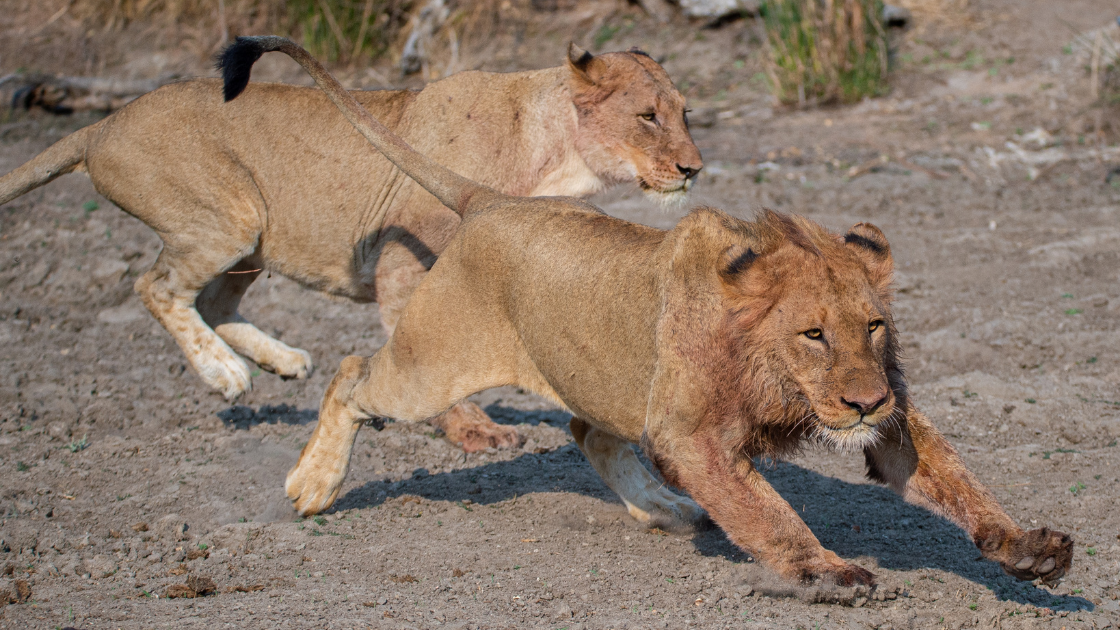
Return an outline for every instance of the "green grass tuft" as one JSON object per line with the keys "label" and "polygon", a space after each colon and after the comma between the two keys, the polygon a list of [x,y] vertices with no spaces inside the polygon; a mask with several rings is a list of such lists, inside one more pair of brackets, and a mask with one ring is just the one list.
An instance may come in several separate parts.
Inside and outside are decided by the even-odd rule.
{"label": "green grass tuft", "polygon": [[804,106],[812,103],[855,102],[865,97],[881,96],[887,92],[888,55],[886,34],[880,19],[883,8],[882,0],[765,0],[761,8],[769,45],[768,70],[772,91],[782,103]]}

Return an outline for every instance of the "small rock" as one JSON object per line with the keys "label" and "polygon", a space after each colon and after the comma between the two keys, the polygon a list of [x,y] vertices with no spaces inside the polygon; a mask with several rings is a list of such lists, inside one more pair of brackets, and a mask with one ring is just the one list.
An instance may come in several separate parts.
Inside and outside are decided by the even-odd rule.
{"label": "small rock", "polygon": [[760,0],[679,0],[679,5],[683,13],[688,17],[719,18],[736,13],[752,15],[757,15],[761,4]]}
{"label": "small rock", "polygon": [[108,308],[100,311],[97,316],[98,321],[109,324],[124,324],[144,318],[144,312],[139,308],[129,304]]}
{"label": "small rock", "polygon": [[107,577],[113,574],[118,570],[118,566],[107,556],[102,554],[98,554],[83,561],[83,565],[85,572],[89,573],[92,577],[99,578]]}
{"label": "small rock", "polygon": [[17,602],[24,602],[29,600],[32,596],[32,592],[29,584],[26,580],[18,579],[13,582],[13,592]]}
{"label": "small rock", "polygon": [[173,584],[167,588],[165,596],[170,599],[181,598],[193,598],[197,597],[197,593],[185,584]]}
{"label": "small rock", "polygon": [[204,596],[216,591],[216,585],[211,578],[194,575],[190,575],[186,581],[186,585],[191,589],[199,596]]}
{"label": "small rock", "polygon": [[150,529],[146,522],[139,522],[132,526],[133,531],[138,533],[142,532],[146,532]]}
{"label": "small rock", "polygon": [[52,438],[65,441],[71,434],[71,430],[68,423],[61,421],[54,421],[48,424],[47,431]]}
{"label": "small rock", "polygon": [[39,260],[28,272],[23,275],[23,287],[25,290],[40,285],[49,275],[51,271],[50,261],[46,260]]}
{"label": "small rock", "polygon": [[91,273],[94,279],[102,283],[109,284],[116,284],[127,272],[129,268],[128,264],[120,260],[103,260],[94,267]]}
{"label": "small rock", "polygon": [[178,514],[173,513],[160,518],[155,525],[155,533],[162,539],[170,541],[178,541],[186,538],[185,534],[188,528],[188,526]]}
{"label": "small rock", "polygon": [[554,609],[554,612],[552,618],[556,621],[560,621],[567,620],[572,618],[572,610],[565,602],[561,601]]}

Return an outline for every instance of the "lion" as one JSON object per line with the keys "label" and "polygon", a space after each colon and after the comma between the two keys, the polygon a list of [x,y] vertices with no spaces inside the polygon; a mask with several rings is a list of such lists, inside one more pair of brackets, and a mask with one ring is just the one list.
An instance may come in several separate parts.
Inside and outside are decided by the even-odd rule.
{"label": "lion", "polygon": [[[390,340],[373,357],[346,357],[325,393],[316,427],[286,479],[286,492],[301,515],[328,509],[339,494],[359,427],[375,416],[415,422],[441,413],[475,391],[511,384],[536,392],[572,411],[572,435],[591,463],[637,519],[652,523],[656,515],[693,523],[708,515],[739,546],[788,579],[872,585],[876,576],[825,549],[789,504],[778,495],[751,462],[755,456],[779,457],[810,440],[865,454],[869,478],[888,484],[907,500],[942,514],[966,530],[982,553],[1016,578],[1055,581],[1071,567],[1072,537],[1046,528],[1023,531],[964,465],[955,450],[909,399],[891,309],[892,252],[882,231],[865,222],[838,236],[807,220],[769,212],[748,222],[714,209],[699,207],[667,231],[618,220],[575,198],[513,198],[464,178],[418,153],[369,114],[308,52],[283,37],[260,37],[245,42],[264,51],[280,50],[298,61],[351,122],[386,157],[464,219],[458,231],[409,302]],[[667,482],[690,493],[692,500],[669,492],[643,467],[630,446],[637,442]]]}
{"label": "lion", "polygon": [[[240,355],[285,378],[304,378],[313,371],[311,356],[258,330],[237,312],[241,298],[259,273],[276,272],[315,289],[361,302],[377,301],[384,329],[391,334],[408,298],[454,233],[460,218],[402,174],[357,135],[317,89],[253,83],[234,104],[223,105],[221,81],[202,78],[166,86],[144,96],[105,119],[72,134],[0,180],[0,204],[71,171],[86,171],[98,192],[157,231],[165,246],[156,262],[134,285],[147,308],[173,337],[203,381],[232,400],[251,388],[250,370]],[[661,66],[640,50],[593,55],[572,44],[564,66],[509,74],[462,72],[415,91],[356,91],[356,98],[418,148],[452,170],[509,194],[584,196],[609,185],[635,181],[652,196],[667,203],[681,200],[704,164],[687,128],[685,100]],[[477,405],[464,402],[433,422],[468,451],[519,444],[515,428],[495,425]],[[241,58],[233,45],[223,63],[246,86],[254,59]]]}

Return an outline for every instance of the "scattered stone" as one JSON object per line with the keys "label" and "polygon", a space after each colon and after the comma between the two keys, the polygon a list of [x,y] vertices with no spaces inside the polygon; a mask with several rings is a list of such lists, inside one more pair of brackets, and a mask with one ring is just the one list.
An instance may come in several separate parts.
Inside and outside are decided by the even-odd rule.
{"label": "scattered stone", "polygon": [[173,584],[167,588],[165,596],[170,599],[181,598],[193,598],[197,597],[197,593],[195,591],[184,584]]}
{"label": "scattered stone", "polygon": [[47,429],[48,435],[54,439],[61,440],[65,440],[71,436],[70,424],[62,421],[54,421],[49,423]]}
{"label": "scattered stone", "polygon": [[[213,580],[207,577],[192,575],[187,578],[186,584],[200,596],[204,596],[216,591],[217,587]],[[254,589],[259,590],[264,589],[262,585],[261,589]]]}
{"label": "scattered stone", "polygon": [[566,602],[561,601],[554,609],[553,620],[558,621],[568,620],[572,618],[573,614],[571,609]]}
{"label": "scattered stone", "polygon": [[31,599],[32,593],[29,583],[26,580],[18,579],[13,582],[13,590],[16,602],[19,603],[25,602]]}
{"label": "scattered stone", "polygon": [[83,567],[85,571],[95,578],[103,578],[115,574],[119,567],[108,556],[101,554],[97,554],[90,558],[83,560]]}
{"label": "scattered stone", "polygon": [[127,272],[129,268],[128,264],[121,260],[114,260],[109,259],[100,261],[93,269],[91,274],[94,279],[104,284],[114,284],[120,281]]}
{"label": "scattered stone", "polygon": [[679,0],[679,5],[684,15],[691,17],[717,19],[737,13],[748,15],[757,15],[761,5],[761,0]]}
{"label": "scattered stone", "polygon": [[131,527],[133,531],[138,533],[142,532],[146,532],[150,529],[146,522],[138,522]]}
{"label": "scattered stone", "polygon": [[99,312],[97,316],[98,321],[109,324],[123,324],[142,319],[145,313],[135,306],[130,304],[125,304],[120,306],[108,308]]}
{"label": "scattered stone", "polygon": [[173,513],[160,518],[155,525],[155,533],[162,539],[170,541],[179,541],[184,539],[188,526],[177,513]]}

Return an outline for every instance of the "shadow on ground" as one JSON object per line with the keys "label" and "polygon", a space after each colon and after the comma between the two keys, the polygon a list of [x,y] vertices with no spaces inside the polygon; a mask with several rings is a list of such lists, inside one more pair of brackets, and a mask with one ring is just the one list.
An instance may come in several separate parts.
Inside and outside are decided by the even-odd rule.
{"label": "shadow on ground", "polygon": [[[1083,597],[1057,595],[1030,582],[1023,582],[1005,574],[996,563],[984,559],[966,534],[950,522],[921,508],[906,503],[891,490],[877,485],[848,483],[784,461],[761,469],[768,481],[796,510],[824,546],[845,558],[870,556],[883,568],[900,571],[935,569],[952,573],[989,588],[1001,599],[1061,610],[1094,610],[1094,605]],[[748,556],[728,540],[721,529],[698,533],[694,538],[695,547],[705,556],[721,556],[740,563]]]}
{"label": "shadow on ground", "polygon": [[280,423],[292,425],[304,425],[317,420],[318,411],[314,409],[302,409],[286,404],[277,405],[262,405],[257,411],[245,405],[236,405],[221,411],[216,414],[226,427],[245,430],[254,425],[263,424],[275,424]]}
{"label": "shadow on ground", "polygon": [[[852,484],[785,462],[760,467],[768,480],[795,509],[824,546],[847,558],[872,556],[881,568],[902,571],[933,569],[949,572],[989,588],[1001,599],[1061,610],[1094,610],[1094,605],[1083,597],[1056,595],[1031,583],[1019,581],[1003,573],[996,563],[982,559],[967,535],[947,520],[907,503],[885,487],[869,484]],[[426,468],[416,468],[409,480],[373,480],[344,494],[332,509],[368,508],[403,495],[416,495],[430,500],[492,504],[530,493],[573,492],[621,506],[621,500],[605,486],[574,443],[547,453],[526,453],[516,458],[446,473],[430,474]],[[253,408],[234,406],[218,414],[226,425],[242,429],[260,423],[306,424],[315,421],[318,412],[282,405]],[[568,431],[569,414],[559,410],[523,411],[493,402],[484,409],[499,424],[547,424]],[[745,562],[751,557],[729,541],[723,531],[717,528],[695,532],[692,542],[702,555],[723,557],[733,562]]]}

